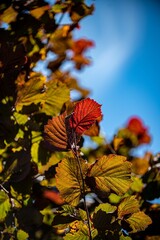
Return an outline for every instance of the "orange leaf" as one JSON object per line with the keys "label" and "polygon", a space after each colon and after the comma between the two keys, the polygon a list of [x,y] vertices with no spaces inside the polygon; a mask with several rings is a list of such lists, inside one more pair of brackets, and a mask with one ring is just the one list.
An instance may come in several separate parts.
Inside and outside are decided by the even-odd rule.
{"label": "orange leaf", "polygon": [[77,103],[75,107],[74,111],[69,121],[71,129],[72,127],[76,133],[81,134],[82,134],[92,126],[98,118],[102,116],[101,109],[101,105],[99,104],[95,101],[93,99],[87,98]]}
{"label": "orange leaf", "polygon": [[57,204],[60,205],[64,203],[64,201],[61,197],[59,193],[60,192],[56,192],[52,190],[45,190],[43,194],[43,198],[44,197]]}
{"label": "orange leaf", "polygon": [[48,120],[48,122],[46,126],[45,124],[44,131],[45,135],[44,137],[47,142],[53,147],[57,150],[62,150],[60,151],[66,150],[68,149],[67,136],[66,128],[65,123],[66,112],[61,115],[53,118],[51,119],[53,120]]}

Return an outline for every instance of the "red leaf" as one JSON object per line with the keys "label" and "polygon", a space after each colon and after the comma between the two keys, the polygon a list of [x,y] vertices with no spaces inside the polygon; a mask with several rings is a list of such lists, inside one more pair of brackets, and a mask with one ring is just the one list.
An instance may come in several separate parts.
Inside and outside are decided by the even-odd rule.
{"label": "red leaf", "polygon": [[72,127],[76,133],[81,134],[82,134],[87,130],[95,123],[96,119],[102,116],[101,109],[101,105],[99,104],[95,101],[93,99],[87,98],[77,103],[75,107],[74,111],[69,121],[71,129]]}

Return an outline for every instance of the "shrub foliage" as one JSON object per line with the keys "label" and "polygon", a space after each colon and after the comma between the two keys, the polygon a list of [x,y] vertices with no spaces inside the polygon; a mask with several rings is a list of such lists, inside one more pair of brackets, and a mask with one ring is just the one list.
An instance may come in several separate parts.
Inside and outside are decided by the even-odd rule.
{"label": "shrub foliage", "polygon": [[[74,32],[80,28],[80,22],[94,11],[94,5],[87,5],[84,0],[57,0],[52,4],[48,1],[41,0],[31,1],[12,0],[6,1],[1,0],[0,8],[0,142],[0,238],[4,240],[11,239],[25,240],[30,239],[63,239],[67,240],[74,239],[85,240],[90,239],[118,239],[122,240],[139,239],[156,239],[156,235],[160,235],[158,226],[159,204],[152,204],[151,200],[160,197],[159,155],[154,156],[150,153],[146,153],[144,157],[138,158],[132,154],[132,150],[143,144],[149,143],[151,139],[147,129],[139,118],[131,118],[126,126],[118,131],[109,144],[100,134],[100,122],[102,118],[101,105],[88,97],[89,91],[79,85],[78,81],[72,75],[73,70],[79,71],[90,64],[90,60],[86,55],[86,51],[95,44],[91,41],[83,38],[79,39],[74,39]],[[87,135],[94,144],[96,148],[85,148],[84,142]],[[70,93],[73,89],[77,92],[79,97],[74,101],[70,101]],[[40,71],[44,64],[47,70],[47,77]],[[66,62],[69,69],[65,70]],[[38,65],[40,70],[37,72]]]}

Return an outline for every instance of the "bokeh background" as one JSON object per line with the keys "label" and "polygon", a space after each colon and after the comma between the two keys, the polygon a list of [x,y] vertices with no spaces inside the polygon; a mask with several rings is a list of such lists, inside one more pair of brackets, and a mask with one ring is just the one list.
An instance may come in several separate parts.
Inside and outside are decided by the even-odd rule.
{"label": "bokeh background", "polygon": [[[102,104],[102,109],[104,116],[101,125],[101,133],[109,142],[119,129],[125,126],[129,118],[136,116],[143,120],[144,125],[148,127],[152,140],[150,144],[142,146],[136,151],[136,155],[142,156],[146,151],[150,151],[154,154],[160,152],[160,61],[160,0],[89,0],[85,2],[89,5],[94,4],[95,8],[94,14],[86,18],[80,22],[80,29],[74,32],[75,38],[86,38],[94,41],[95,47],[89,50],[86,54],[92,59],[92,65],[86,68],[82,71],[72,71],[72,73],[79,81],[81,86],[88,88],[91,92],[90,97]],[[48,75],[48,70],[44,69],[46,65],[39,64],[36,70],[41,70],[44,74]],[[63,24],[68,23],[69,18],[63,18]],[[55,3],[55,0],[45,0],[51,3]],[[74,101],[75,94],[73,91],[72,97]]]}
{"label": "bokeh background", "polygon": [[94,40],[95,44],[94,48],[87,53],[92,58],[92,65],[81,72],[74,73],[80,80],[81,85],[91,89],[91,97],[102,104],[102,108],[104,116],[103,121],[101,125],[103,133],[109,141],[119,128],[124,126],[131,116],[139,116],[148,128],[152,138],[151,144],[141,147],[136,154],[141,155],[147,151],[151,151],[155,154],[160,151],[160,83],[159,79],[160,75],[160,1],[150,0],[102,0],[98,1],[88,1],[89,4],[95,3],[95,11],[93,15],[88,17],[82,21],[80,30],[75,33],[75,37],[85,37]]}

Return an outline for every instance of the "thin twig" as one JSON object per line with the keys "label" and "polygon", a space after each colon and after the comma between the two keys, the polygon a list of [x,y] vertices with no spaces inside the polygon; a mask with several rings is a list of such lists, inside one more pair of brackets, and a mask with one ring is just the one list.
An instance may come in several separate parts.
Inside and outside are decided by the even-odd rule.
{"label": "thin twig", "polygon": [[90,218],[88,209],[85,196],[85,185],[83,175],[83,173],[80,161],[79,156],[77,149],[77,144],[75,134],[73,134],[74,136],[74,144],[75,146],[74,147],[76,148],[72,149],[72,151],[75,156],[77,160],[80,172],[80,176],[82,181],[82,187],[81,191],[83,200],[84,202],[84,206],[87,216],[87,221],[89,232],[89,240],[92,240],[91,231],[90,222]]}

